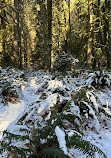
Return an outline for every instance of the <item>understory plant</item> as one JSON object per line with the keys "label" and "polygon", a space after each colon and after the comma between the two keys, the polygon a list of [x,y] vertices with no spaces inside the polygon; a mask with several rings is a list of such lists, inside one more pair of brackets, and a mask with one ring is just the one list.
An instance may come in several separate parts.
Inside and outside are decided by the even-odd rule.
{"label": "understory plant", "polygon": [[[89,85],[87,84],[80,86],[73,91],[70,92],[70,90],[61,80],[63,79],[54,78],[53,81],[49,80],[43,84],[34,92],[40,95],[37,100],[28,105],[21,118],[17,121],[16,126],[20,129],[17,129],[17,133],[8,131],[8,130],[4,131],[3,138],[1,142],[0,152],[2,153],[7,150],[8,157],[10,156],[20,158],[59,158],[64,157],[76,158],[75,151],[76,149],[80,151],[84,155],[86,155],[86,157],[95,158],[95,154],[102,158],[108,157],[103,153],[103,151],[93,144],[85,139],[84,135],[87,129],[90,130],[94,130],[94,132],[99,133],[100,127],[100,121],[102,122],[100,114],[103,114],[105,118],[106,116],[111,118],[109,107],[107,104],[103,105],[100,97],[102,92],[99,92],[98,89],[93,86],[91,81]],[[65,137],[64,141],[66,142],[67,154],[63,150],[60,145],[60,141],[55,131],[57,127],[64,133]],[[71,149],[73,149],[73,153],[71,153]]]}

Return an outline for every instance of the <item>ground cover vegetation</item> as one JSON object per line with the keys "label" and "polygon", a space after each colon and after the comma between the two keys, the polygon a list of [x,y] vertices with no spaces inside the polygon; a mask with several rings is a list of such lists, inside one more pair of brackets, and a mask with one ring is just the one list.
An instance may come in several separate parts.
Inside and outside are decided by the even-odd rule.
{"label": "ground cover vegetation", "polygon": [[111,157],[109,150],[111,147],[111,77],[110,65],[111,61],[111,8],[110,0],[31,0],[1,0],[0,3],[0,139],[0,157],[9,158],[59,158],[63,157],[78,158],[84,158],[88,157],[95,158],[101,157],[102,158]]}
{"label": "ground cover vegetation", "polygon": [[[8,68],[6,69],[1,69],[1,74],[2,78],[1,83],[6,82],[5,87],[1,87],[1,106],[10,107],[10,104],[15,105],[23,104],[21,100],[24,100],[25,104],[24,110],[18,115],[16,119],[9,124],[9,125],[3,132],[0,145],[0,155],[7,157],[39,157],[83,157],[98,157],[96,156],[105,157],[109,156],[104,146],[103,149],[99,142],[103,136],[103,131],[111,133],[110,132],[111,104],[110,84],[111,82],[111,71],[104,72],[98,71],[92,72],[88,71],[79,73],[77,77],[71,76],[71,72],[66,72],[65,75],[59,72],[53,73],[47,73],[44,71],[37,71],[31,70],[27,72],[23,70],[21,71],[16,71],[13,69]],[[87,135],[89,131],[90,131],[98,137],[96,140],[99,145],[94,142],[92,143],[90,139],[88,139]]]}
{"label": "ground cover vegetation", "polygon": [[[12,67],[29,69],[30,68],[43,69],[47,71],[54,67],[54,62],[58,56],[62,61],[62,56],[71,56],[79,60],[79,68],[92,68],[94,69],[102,67],[103,68],[110,68],[111,35],[111,21],[110,0],[63,0],[59,1],[59,0],[54,1],[50,0],[35,0],[31,1],[25,0],[1,0],[0,5],[0,53],[0,65],[3,67],[12,66]],[[71,62],[66,67],[70,69]],[[56,66],[55,69],[59,69]]]}

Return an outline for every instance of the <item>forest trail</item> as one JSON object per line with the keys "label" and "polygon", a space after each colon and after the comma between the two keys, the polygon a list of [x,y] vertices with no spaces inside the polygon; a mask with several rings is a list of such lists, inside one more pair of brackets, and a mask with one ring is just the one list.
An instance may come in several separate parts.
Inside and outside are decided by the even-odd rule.
{"label": "forest trail", "polygon": [[21,102],[14,104],[10,103],[9,102],[7,106],[5,106],[1,105],[0,108],[0,140],[2,137],[3,131],[6,130],[6,129],[10,123],[14,121],[16,119],[17,119],[18,116],[22,113],[26,106],[25,102],[23,101],[19,101]]}
{"label": "forest trail", "polygon": [[23,98],[22,96],[23,99],[18,102],[19,103],[13,104],[8,102],[8,105],[4,106],[1,103],[0,108],[0,140],[2,137],[3,131],[7,129],[7,128],[12,122],[17,120],[17,118],[19,118],[25,109],[27,105],[31,103],[32,101],[36,100],[37,96],[38,95],[33,95],[32,91],[33,91],[32,87],[31,86],[25,87],[27,88],[22,87]]}

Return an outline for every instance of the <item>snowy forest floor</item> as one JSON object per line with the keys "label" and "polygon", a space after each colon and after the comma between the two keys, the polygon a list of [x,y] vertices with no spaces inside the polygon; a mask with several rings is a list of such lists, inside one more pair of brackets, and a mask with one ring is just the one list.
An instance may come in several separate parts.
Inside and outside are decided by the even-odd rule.
{"label": "snowy forest floor", "polygon": [[[30,140],[26,139],[18,138],[15,136],[23,137],[28,133],[23,131],[28,130],[30,139],[32,138],[33,129],[35,130],[39,129],[41,130],[45,127],[47,127],[47,121],[49,121],[54,134],[50,133],[45,138],[41,136],[41,140],[39,140],[42,145],[43,146],[50,137],[52,142],[52,135],[55,139],[51,145],[57,144],[62,150],[64,155],[68,157],[75,158],[86,158],[88,153],[83,151],[87,149],[80,150],[81,147],[74,147],[78,144],[73,144],[73,146],[69,148],[67,145],[66,134],[69,140],[74,136],[74,132],[75,133],[81,136],[83,140],[87,141],[96,146],[103,152],[104,152],[107,158],[111,158],[111,151],[110,153],[111,145],[111,88],[110,84],[111,77],[110,72],[101,73],[100,71],[94,72],[83,72],[76,74],[72,77],[69,72],[63,76],[59,73],[52,74],[41,71],[34,71],[30,70],[29,72],[21,71],[16,71],[12,69],[1,69],[0,84],[0,136],[1,140],[0,151],[0,158],[11,158],[15,157],[20,158],[22,154],[29,158],[28,154],[18,152],[17,148],[21,149],[29,149]],[[104,156],[97,154],[99,153],[94,152],[92,157],[98,158]],[[56,114],[52,118],[53,110],[56,110]],[[55,118],[60,116],[62,123]],[[29,151],[33,152],[32,147]],[[15,151],[15,147],[17,147],[16,152]],[[13,156],[12,151],[14,151],[14,155]],[[37,155],[36,152],[33,154]],[[9,146],[11,148],[9,151]],[[56,125],[53,124],[56,122]],[[37,135],[40,137],[40,134]]]}

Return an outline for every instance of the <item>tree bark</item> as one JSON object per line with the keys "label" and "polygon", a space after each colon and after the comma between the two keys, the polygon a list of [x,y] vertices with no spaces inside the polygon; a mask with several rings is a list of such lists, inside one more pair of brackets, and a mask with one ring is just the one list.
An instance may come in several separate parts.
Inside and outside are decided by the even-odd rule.
{"label": "tree bark", "polygon": [[43,69],[44,69],[46,65],[47,55],[47,20],[46,7],[44,3],[43,6],[43,14],[42,12],[43,16],[43,54],[44,52],[43,57],[43,62],[42,60],[43,64]]}
{"label": "tree bark", "polygon": [[52,0],[47,0],[47,12],[48,20],[47,18],[48,22],[48,60],[47,63],[48,61],[47,66],[47,70],[50,71],[51,67],[51,57],[52,43]]}
{"label": "tree bark", "polygon": [[[3,65],[4,67],[7,62],[6,60],[5,62],[6,54],[6,23],[5,22],[6,14],[5,10],[2,10],[2,13],[3,17],[1,17],[1,22],[2,26],[1,24],[2,28],[1,26],[2,30],[2,50],[3,56],[2,54],[3,60]],[[3,4],[5,5],[5,0],[3,0]]]}
{"label": "tree bark", "polygon": [[105,45],[104,49],[106,57],[107,64],[107,68],[110,68],[110,51],[109,47],[110,43],[110,39],[109,24],[109,18],[110,6],[110,2],[107,0],[105,0],[105,10],[103,18],[104,22],[103,35],[104,33],[104,47]]}
{"label": "tree bark", "polygon": [[14,27],[14,52],[16,56],[17,60],[17,65],[20,69],[22,66],[22,58],[21,43],[21,36],[20,21],[19,8],[19,4],[20,4],[19,0],[14,0],[14,5],[16,10],[15,15],[15,19],[16,23]]}
{"label": "tree bark", "polygon": [[68,2],[69,14],[69,53],[71,50],[71,18],[70,5],[70,0]]}
{"label": "tree bark", "polygon": [[89,20],[88,18],[89,26],[88,39],[88,44],[87,48],[88,46],[87,51],[87,65],[89,69],[91,68],[92,64],[92,45],[93,41],[92,32],[93,27],[92,29],[93,17],[93,9],[92,0],[88,0],[88,14]]}
{"label": "tree bark", "polygon": [[110,12],[110,1],[109,0],[105,0],[106,16],[105,19],[105,23],[106,29],[105,27],[106,31],[105,29],[106,33],[106,39],[105,37],[106,41],[105,40],[106,44],[105,42],[106,45],[106,50],[105,48],[107,59],[107,67],[109,70],[110,66],[110,33],[109,26],[110,16],[109,18]]}

